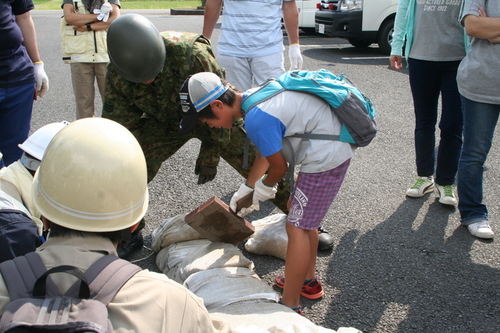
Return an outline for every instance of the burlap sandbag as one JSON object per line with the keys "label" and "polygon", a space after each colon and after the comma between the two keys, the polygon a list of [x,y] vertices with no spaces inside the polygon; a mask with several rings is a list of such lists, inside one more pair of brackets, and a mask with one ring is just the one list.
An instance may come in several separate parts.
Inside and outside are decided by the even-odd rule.
{"label": "burlap sandbag", "polygon": [[180,276],[185,280],[192,274],[211,269],[229,267],[244,267],[253,270],[254,266],[253,262],[246,258],[236,246],[230,244],[218,242],[214,242],[201,247],[197,251],[186,257],[178,267],[180,271]]}
{"label": "burlap sandbag", "polygon": [[156,256],[156,264],[159,269],[171,279],[181,284],[185,281],[181,276],[181,272],[180,267],[184,267],[182,263],[186,257],[192,258],[192,253],[197,252],[201,248],[213,243],[206,239],[198,239],[189,241],[173,244],[162,249]]}
{"label": "burlap sandbag", "polygon": [[152,248],[155,252],[159,252],[163,248],[165,248],[173,244],[197,239],[203,239],[205,238],[197,231],[187,224],[184,220],[186,214],[180,214],[178,215],[167,219],[162,222],[160,226],[153,230],[152,235]]}
{"label": "burlap sandbag", "polygon": [[236,246],[230,244],[217,242],[213,243],[205,239],[177,243],[169,246],[161,250],[156,257],[156,263],[159,269],[163,272],[170,278],[180,283],[182,283],[192,274],[202,271],[215,268],[234,267],[244,267],[253,270],[254,266],[253,262],[246,258]]}
{"label": "burlap sandbag", "polygon": [[[289,308],[278,303],[272,302],[263,302],[256,303],[238,303],[209,310],[210,315],[214,317],[229,322],[234,331],[240,333],[334,333],[337,331],[316,325],[305,317],[299,315]],[[354,328],[339,328],[336,333],[360,333],[362,332]]]}
{"label": "burlap sandbag", "polygon": [[285,260],[288,240],[285,228],[287,215],[283,214],[274,214],[252,222],[252,224],[255,228],[255,233],[249,238],[245,244],[245,249],[251,253],[261,255],[270,255]]}
{"label": "burlap sandbag", "polygon": [[216,268],[198,272],[191,275],[185,280],[184,285],[199,297],[203,298],[205,306],[210,309],[244,301],[256,302],[265,300],[275,302],[279,300],[277,293],[267,284],[262,282],[256,273],[251,269],[244,267],[226,267],[224,268]]}

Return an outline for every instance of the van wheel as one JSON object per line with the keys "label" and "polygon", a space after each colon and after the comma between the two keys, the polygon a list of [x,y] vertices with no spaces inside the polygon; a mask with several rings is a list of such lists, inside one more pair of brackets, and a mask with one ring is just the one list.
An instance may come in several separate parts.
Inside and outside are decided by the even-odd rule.
{"label": "van wheel", "polygon": [[388,20],[384,23],[379,31],[378,38],[378,43],[380,51],[384,54],[389,55],[391,51],[391,45],[393,37],[394,29],[394,19],[389,19],[391,20]]}
{"label": "van wheel", "polygon": [[361,48],[365,48],[369,47],[372,43],[373,42],[365,40],[359,39],[355,39],[349,38],[348,41],[352,46]]}
{"label": "van wheel", "polygon": [[306,28],[304,27],[299,28],[305,33],[309,35],[317,34],[316,33],[315,27],[308,27]]}

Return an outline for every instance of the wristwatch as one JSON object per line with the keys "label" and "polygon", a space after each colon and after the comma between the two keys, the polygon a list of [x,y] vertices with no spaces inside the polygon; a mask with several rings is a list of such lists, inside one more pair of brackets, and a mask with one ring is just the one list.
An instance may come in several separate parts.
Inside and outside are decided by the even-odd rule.
{"label": "wristwatch", "polygon": [[91,23],[87,23],[86,25],[87,29],[87,31],[92,31],[93,30],[91,26]]}

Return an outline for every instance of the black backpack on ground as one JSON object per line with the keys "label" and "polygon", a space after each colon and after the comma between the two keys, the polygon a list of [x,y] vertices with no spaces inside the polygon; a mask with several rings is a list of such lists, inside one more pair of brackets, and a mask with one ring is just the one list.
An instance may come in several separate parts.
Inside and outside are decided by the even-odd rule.
{"label": "black backpack on ground", "polygon": [[[112,325],[108,318],[107,306],[126,282],[142,268],[112,255],[107,255],[99,259],[84,272],[74,266],[64,265],[47,270],[36,251],[0,264],[0,271],[8,289],[11,301],[6,307],[0,318],[0,332],[24,333],[33,332],[96,332],[101,333],[114,331]],[[77,277],[79,281],[75,282],[65,295],[61,295],[58,288],[49,276],[55,273],[66,273]]]}

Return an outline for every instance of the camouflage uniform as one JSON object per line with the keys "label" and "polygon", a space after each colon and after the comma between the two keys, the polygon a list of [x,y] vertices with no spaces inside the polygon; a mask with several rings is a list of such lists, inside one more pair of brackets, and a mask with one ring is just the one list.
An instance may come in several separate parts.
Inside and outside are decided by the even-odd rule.
{"label": "camouflage uniform", "polygon": [[[195,73],[207,71],[215,73],[221,77],[225,76],[224,69],[219,66],[213,54],[209,41],[202,36],[192,33],[168,31],[161,33],[166,47],[166,58],[163,70],[151,84],[136,83],[126,80],[118,75],[111,63],[108,67],[102,116],[121,123],[133,133],[140,143],[146,157],[148,172],[148,182],[154,178],[161,166],[162,162],[169,158],[189,140],[196,137],[202,142],[199,154],[196,162],[203,166],[217,167],[221,156],[246,179],[256,154],[255,146],[251,145],[249,151],[249,169],[243,169],[244,144],[246,136],[241,127],[234,127],[230,129],[213,129],[200,122],[192,133],[184,135],[178,134],[179,126],[183,113],[180,106],[179,91],[183,83],[188,76]],[[281,209],[286,212],[286,204],[289,194],[289,189],[282,189],[274,203]]]}

